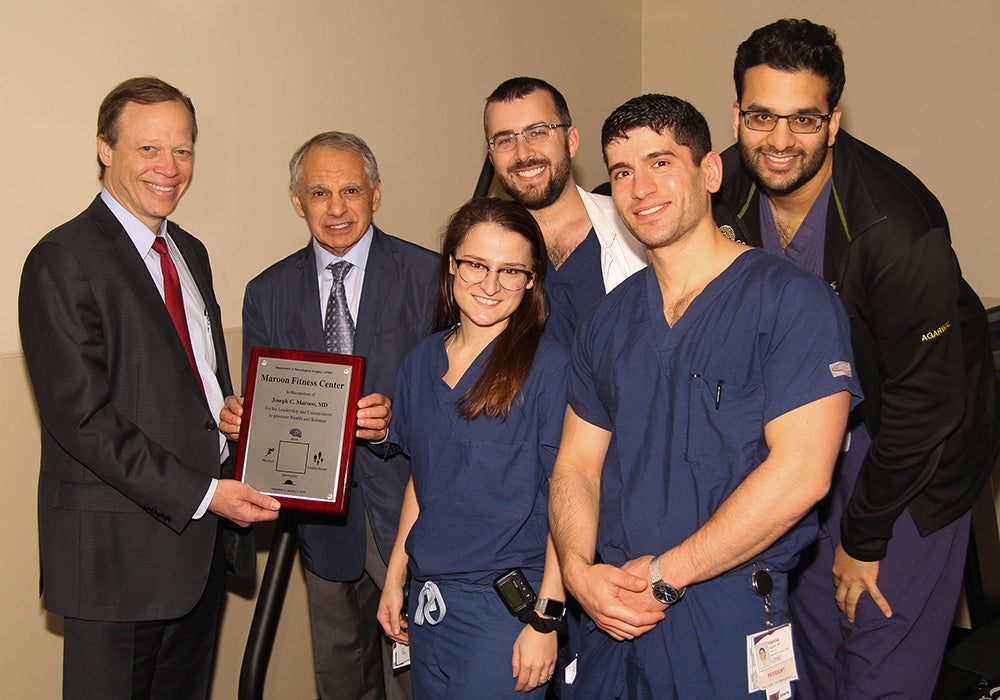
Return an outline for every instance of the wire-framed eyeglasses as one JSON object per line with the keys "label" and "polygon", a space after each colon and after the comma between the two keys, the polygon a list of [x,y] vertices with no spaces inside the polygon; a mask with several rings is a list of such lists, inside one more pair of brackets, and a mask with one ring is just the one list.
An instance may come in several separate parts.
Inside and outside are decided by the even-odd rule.
{"label": "wire-framed eyeglasses", "polygon": [[498,281],[501,287],[508,291],[514,292],[522,290],[534,276],[533,271],[514,267],[504,267],[493,269],[478,261],[466,259],[453,258],[460,278],[470,285],[482,283],[490,272],[496,272]]}
{"label": "wire-framed eyeglasses", "polygon": [[764,111],[754,111],[740,110],[739,114],[742,118],[746,127],[751,130],[763,132],[770,132],[775,129],[779,121],[783,120],[787,122],[789,130],[793,133],[802,134],[810,134],[819,132],[823,124],[831,119],[833,113],[825,114],[815,114],[805,113],[786,115],[779,115]]}
{"label": "wire-framed eyeglasses", "polygon": [[503,152],[513,150],[516,146],[517,137],[522,136],[527,143],[536,143],[548,140],[556,128],[568,128],[570,124],[552,123],[539,123],[530,126],[521,131],[515,132],[502,132],[487,141],[489,148],[491,152]]}

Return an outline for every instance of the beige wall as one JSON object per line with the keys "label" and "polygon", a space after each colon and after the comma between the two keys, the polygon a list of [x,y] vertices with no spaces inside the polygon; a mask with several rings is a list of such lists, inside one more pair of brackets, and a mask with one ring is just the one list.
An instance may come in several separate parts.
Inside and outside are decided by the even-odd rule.
{"label": "beige wall", "polygon": [[[994,0],[959,0],[949,3],[913,2],[909,0],[845,0],[817,5],[808,18],[834,28],[845,55],[847,83],[840,105],[844,113],[842,127],[910,168],[937,194],[949,216],[954,246],[968,282],[991,304],[1000,303],[1000,236],[996,235],[994,202],[1000,182],[994,167],[1000,160],[1000,143],[995,130],[1000,99],[994,87],[1000,74],[1000,57],[994,48],[1000,7]],[[736,48],[754,29],[782,17],[801,17],[802,3],[780,0],[672,2],[643,0],[642,89],[647,92],[665,92],[685,98],[701,110],[709,121],[716,149],[732,145],[732,106],[735,96],[731,70]]]}
{"label": "beige wall", "polygon": [[[7,239],[7,253],[0,261],[0,351],[18,349],[14,300],[21,263],[30,247],[45,232],[81,211],[97,191],[94,127],[99,100],[117,81],[136,74],[153,73],[184,89],[193,98],[200,117],[195,180],[173,218],[203,239],[211,253],[226,326],[238,326],[244,283],[263,268],[303,245],[308,235],[287,201],[287,162],[294,149],[314,133],[331,129],[354,131],[368,141],[379,160],[383,183],[382,207],[375,220],[388,231],[435,248],[439,230],[449,214],[471,195],[485,155],[481,123],[483,100],[500,81],[517,74],[542,74],[565,92],[584,137],[579,163],[584,185],[604,180],[596,132],[608,111],[639,89],[640,2],[558,1],[541,3],[519,0],[498,6],[466,1],[402,2],[182,0],[165,5],[112,0],[84,4],[60,0],[37,0],[31,3],[3,3],[0,13],[0,64],[5,72],[3,114],[10,166],[0,171],[0,223]],[[613,43],[595,40],[606,33],[619,39]]]}
{"label": "beige wall", "polygon": [[[286,165],[291,151],[315,132],[329,129],[354,130],[369,141],[381,163],[384,206],[375,219],[389,231],[434,248],[441,223],[472,191],[484,154],[480,123],[483,98],[498,82],[515,74],[540,74],[564,90],[584,138],[576,169],[585,187],[604,180],[598,145],[599,125],[612,108],[639,91],[667,91],[686,97],[709,115],[718,146],[728,144],[731,57],[736,45],[752,28],[792,11],[788,2],[554,0],[545,4],[516,0],[496,6],[456,0],[422,3],[395,2],[183,0],[162,6],[114,0],[83,4],[60,0],[38,0],[0,6],[0,61],[8,167],[0,171],[0,221],[7,252],[0,260],[0,383],[7,388],[0,427],[9,478],[1,534],[5,564],[0,599],[0,664],[9,697],[57,698],[61,680],[58,620],[45,615],[37,598],[37,538],[34,524],[39,430],[17,338],[15,298],[20,268],[27,251],[43,233],[79,212],[97,192],[93,131],[98,101],[114,83],[131,75],[154,73],[188,91],[198,107],[200,131],[195,182],[175,218],[205,241],[212,255],[233,366],[239,366],[239,312],[245,280],[306,242],[305,228],[288,205]],[[837,27],[848,58],[847,127],[910,166],[940,195],[952,218],[956,245],[969,277],[982,295],[1000,297],[996,236],[987,236],[988,165],[999,153],[991,128],[998,100],[991,92],[999,61],[988,49],[998,24],[991,0],[958,0],[945,11],[911,3],[846,0],[813,17]],[[268,678],[267,697],[310,698],[313,690],[302,580],[294,575]],[[228,598],[214,697],[233,698],[253,601],[236,593]],[[947,127],[933,130],[919,128],[927,115],[947,114]]]}
{"label": "beige wall", "polygon": [[[605,180],[595,133],[608,111],[640,89],[640,1],[556,0],[543,3],[516,0],[498,5],[456,0],[429,2],[348,2],[344,0],[178,0],[167,5],[108,0],[83,4],[66,0],[0,3],[0,71],[4,109],[0,113],[9,167],[0,170],[0,227],[5,237],[5,255],[0,258],[0,383],[7,388],[0,427],[6,454],[9,500],[0,529],[5,563],[0,601],[0,671],[7,682],[4,697],[58,697],[61,643],[57,619],[48,619],[38,602],[35,509],[39,428],[23,368],[16,326],[16,290],[23,258],[40,235],[83,210],[97,191],[94,126],[99,101],[117,81],[138,74],[155,74],[188,91],[198,108],[200,133],[195,181],[175,215],[178,222],[202,238],[211,254],[233,365],[238,367],[240,308],[245,281],[305,243],[308,235],[287,200],[287,162],[293,150],[314,133],[331,129],[355,131],[369,142],[381,164],[384,203],[375,220],[389,232],[434,248],[446,216],[471,195],[485,155],[481,122],[483,99],[499,82],[514,75],[540,74],[564,90],[584,137],[576,168],[583,185]],[[294,576],[268,677],[268,697],[315,698],[301,574]],[[253,601],[231,594],[223,631],[215,697],[233,699]]]}

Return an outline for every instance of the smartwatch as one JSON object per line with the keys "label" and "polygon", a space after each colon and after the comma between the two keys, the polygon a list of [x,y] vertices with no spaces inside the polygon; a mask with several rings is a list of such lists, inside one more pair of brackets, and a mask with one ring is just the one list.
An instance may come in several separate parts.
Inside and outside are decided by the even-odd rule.
{"label": "smartwatch", "polygon": [[650,562],[649,567],[652,593],[658,602],[669,606],[678,603],[683,597],[686,591],[686,587],[679,590],[664,581],[662,575],[660,565],[660,555],[656,555]]}
{"label": "smartwatch", "polygon": [[563,619],[565,611],[565,605],[563,602],[546,598],[538,598],[533,609],[539,616],[550,619],[559,620]]}

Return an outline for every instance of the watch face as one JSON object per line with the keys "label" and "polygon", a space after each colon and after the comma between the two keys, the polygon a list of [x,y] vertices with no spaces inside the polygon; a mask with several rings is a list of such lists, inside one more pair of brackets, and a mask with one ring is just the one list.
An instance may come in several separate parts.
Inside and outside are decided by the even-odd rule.
{"label": "watch face", "polygon": [[655,598],[661,603],[667,605],[673,605],[679,600],[681,596],[675,588],[666,584],[661,584],[652,586],[652,591]]}
{"label": "watch face", "polygon": [[563,602],[541,598],[536,603],[535,609],[539,614],[552,619],[562,619],[565,611],[565,606]]}

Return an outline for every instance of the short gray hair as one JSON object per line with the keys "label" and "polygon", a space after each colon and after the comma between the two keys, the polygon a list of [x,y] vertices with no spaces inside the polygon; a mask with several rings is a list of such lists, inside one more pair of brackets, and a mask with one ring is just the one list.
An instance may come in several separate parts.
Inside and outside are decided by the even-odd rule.
{"label": "short gray hair", "polygon": [[302,182],[303,172],[303,162],[306,155],[313,147],[328,147],[352,153],[362,160],[367,178],[369,187],[374,188],[380,183],[380,179],[377,163],[374,155],[365,141],[356,135],[344,132],[332,131],[318,134],[310,139],[297,149],[289,162],[290,180],[290,188],[297,193]]}

